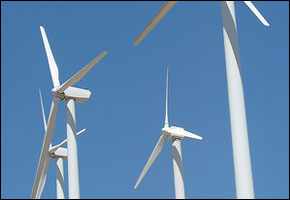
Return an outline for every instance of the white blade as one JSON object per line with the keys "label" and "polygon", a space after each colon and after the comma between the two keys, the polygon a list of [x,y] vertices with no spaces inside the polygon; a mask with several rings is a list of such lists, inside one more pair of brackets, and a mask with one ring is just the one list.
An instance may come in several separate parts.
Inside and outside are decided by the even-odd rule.
{"label": "white blade", "polygon": [[159,22],[166,14],[177,2],[178,1],[167,1],[154,17],[151,21],[142,32],[133,43],[134,45],[138,45],[147,35]]}
{"label": "white blade", "polygon": [[[38,191],[43,191],[43,187],[44,188],[47,176],[47,170],[49,165],[50,157],[48,156],[45,158],[43,170],[41,173],[41,177],[39,185],[39,187]],[[45,114],[44,110],[42,97],[40,88],[39,91],[41,103],[42,112],[44,124],[45,130],[46,133],[46,123]],[[40,199],[41,193],[42,192],[37,192],[36,197],[36,199]],[[50,142],[50,146],[51,148],[51,144]]]}
{"label": "white blade", "polygon": [[42,112],[43,118],[45,130],[45,132],[47,127],[46,126],[46,121],[44,109],[43,104],[41,92],[40,88],[39,90],[40,97]]}
{"label": "white blade", "polygon": [[257,17],[265,26],[270,26],[270,25],[266,20],[256,8],[251,2],[252,1],[244,1],[244,2],[249,8]]}
{"label": "white blade", "polygon": [[[67,142],[67,139],[65,139],[65,140],[61,142],[61,143],[50,148],[49,149],[49,153],[54,153],[56,150]],[[86,129],[85,128],[83,129],[77,133],[76,134],[77,136],[84,132]]]}
{"label": "white blade", "polygon": [[50,70],[51,75],[54,87],[56,87],[60,85],[59,80],[59,75],[58,68],[55,61],[51,50],[50,47],[46,34],[44,27],[40,26],[40,28],[43,40],[44,43],[47,56]]}
{"label": "white blade", "polygon": [[59,99],[58,97],[54,97],[51,107],[50,113],[47,125],[47,127],[45,135],[43,142],[42,148],[38,164],[38,166],[37,170],[31,195],[32,200],[33,199],[37,197],[40,197],[43,189],[43,186],[45,183],[46,178],[43,176],[46,176],[46,169],[49,162],[47,162],[48,156],[48,151],[50,144],[51,146],[51,141],[54,133],[56,116],[58,104],[59,104]]}
{"label": "white blade", "polygon": [[109,52],[105,51],[104,51],[96,58],[92,61],[86,66],[72,77],[64,83],[58,88],[57,87],[57,92],[61,93],[65,91],[69,86],[71,86],[81,80],[88,71],[98,62]]}
{"label": "white blade", "polygon": [[49,156],[46,156],[44,163],[42,172],[41,173],[41,177],[39,183],[39,187],[37,191],[36,196],[35,198],[38,199],[40,199],[41,195],[45,185],[47,177],[47,171],[49,166],[50,158]]}
{"label": "white blade", "polygon": [[169,69],[167,67],[167,75],[166,90],[166,112],[165,119],[165,123],[164,127],[168,127],[169,126],[168,119],[168,73]]}
{"label": "white blade", "polygon": [[194,138],[192,139],[202,140],[203,138],[202,137],[197,135],[185,130],[181,130],[183,131],[180,131],[180,134],[185,137]]}
{"label": "white blade", "polygon": [[176,127],[178,128],[170,128],[170,133],[181,136],[186,137],[192,138],[195,139],[200,140],[204,139],[202,137],[197,135],[185,130],[182,128]]}
{"label": "white blade", "polygon": [[149,169],[152,164],[155,160],[159,154],[163,147],[164,146],[165,136],[162,134],[159,139],[155,147],[146,164],[137,181],[134,187],[134,189],[136,189],[146,173]]}

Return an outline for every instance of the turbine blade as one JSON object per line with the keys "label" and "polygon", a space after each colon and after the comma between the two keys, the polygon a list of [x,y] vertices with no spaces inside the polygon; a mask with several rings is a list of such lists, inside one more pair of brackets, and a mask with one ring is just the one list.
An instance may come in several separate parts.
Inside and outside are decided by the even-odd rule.
{"label": "turbine blade", "polygon": [[136,189],[142,180],[144,176],[149,169],[152,164],[155,160],[159,154],[163,147],[164,146],[165,136],[162,134],[159,139],[155,147],[146,164],[137,181],[134,187],[134,189]]}
{"label": "turbine blade", "polygon": [[182,132],[181,130],[181,135],[184,135],[182,136],[192,138],[195,139],[200,140],[204,139],[200,136],[185,130],[183,130]]}
{"label": "turbine blade", "polygon": [[97,57],[86,66],[77,73],[72,77],[64,83],[58,88],[57,87],[57,92],[61,93],[65,91],[69,86],[71,86],[81,80],[88,71],[98,62],[109,52],[105,51],[104,51]]}
{"label": "turbine blade", "polygon": [[[59,144],[49,148],[49,153],[54,153],[56,150],[67,142],[67,139],[64,140]],[[76,134],[77,136],[84,132],[86,129],[85,128],[83,129],[77,133]]]}
{"label": "turbine blade", "polygon": [[47,180],[42,176],[44,176],[47,165],[48,153],[49,146],[51,145],[51,141],[54,133],[55,128],[55,124],[57,109],[59,102],[60,99],[58,97],[54,97],[51,107],[49,118],[48,120],[47,127],[45,135],[43,142],[42,148],[38,164],[38,166],[36,174],[34,181],[31,197],[33,199],[39,196],[40,197],[42,192],[41,187],[42,189],[42,184],[45,184],[45,180]]}
{"label": "turbine blade", "polygon": [[182,128],[176,127],[178,128],[172,128],[172,126],[170,130],[169,130],[171,134],[179,135],[180,136],[187,137],[199,140],[200,140],[204,139],[202,137],[197,135],[185,130]]}
{"label": "turbine blade", "polygon": [[41,172],[41,176],[39,186],[36,193],[36,197],[34,198],[39,199],[40,199],[42,193],[46,182],[47,176],[47,172],[50,160],[50,158],[51,157],[47,156],[44,163],[43,171]]}
{"label": "turbine blade", "polygon": [[249,8],[256,16],[265,26],[270,26],[270,25],[266,20],[256,8],[251,2],[252,1],[244,1],[244,2]]}
{"label": "turbine blade", "polygon": [[169,126],[168,119],[168,73],[169,69],[167,67],[167,75],[166,90],[166,112],[165,119],[165,123],[164,127],[168,127]]}
{"label": "turbine blade", "polygon": [[40,88],[39,90],[40,97],[42,112],[43,118],[45,130],[46,131],[47,126],[46,125],[46,121],[45,114],[44,110],[42,97]]}
{"label": "turbine blade", "polygon": [[141,33],[133,43],[134,45],[138,45],[147,35],[159,22],[167,13],[177,2],[178,1],[167,1],[158,12],[151,21]]}
{"label": "turbine blade", "polygon": [[47,57],[49,65],[51,75],[54,87],[56,87],[60,85],[59,80],[59,75],[58,68],[55,61],[49,44],[44,27],[40,26],[40,28],[43,40],[45,47]]}
{"label": "turbine blade", "polygon": [[85,128],[80,131],[76,133],[77,136],[84,132],[86,129]]}

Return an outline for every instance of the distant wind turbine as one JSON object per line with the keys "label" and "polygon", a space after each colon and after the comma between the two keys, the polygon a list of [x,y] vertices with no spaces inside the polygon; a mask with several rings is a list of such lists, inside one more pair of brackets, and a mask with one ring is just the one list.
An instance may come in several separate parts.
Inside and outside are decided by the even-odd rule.
{"label": "distant wind turbine", "polygon": [[[230,113],[230,117],[232,141],[235,174],[236,192],[237,198],[254,198],[254,190],[251,165],[246,116],[242,80],[239,51],[236,20],[235,14],[234,1],[222,1],[221,4],[223,28],[224,45],[226,65],[228,93]],[[156,25],[177,2],[178,1],[167,1],[133,43],[133,44],[138,45]],[[271,26],[250,1],[243,1],[248,7],[265,26]]]}
{"label": "distant wind turbine", "polygon": [[47,154],[54,133],[56,116],[57,108],[60,100],[66,100],[66,109],[67,131],[67,145],[68,167],[69,198],[80,198],[79,184],[78,163],[77,147],[76,136],[76,127],[75,106],[75,102],[86,102],[89,98],[91,93],[89,90],[73,87],[71,86],[81,80],[89,70],[107,54],[106,50],[103,52],[86,66],[68,80],[61,85],[60,85],[59,81],[59,77],[58,68],[54,59],[44,28],[41,25],[40,28],[45,48],[48,60],[49,66],[54,88],[52,90],[54,97],[52,103],[47,125],[46,131],[38,164],[37,172],[35,177],[31,195],[31,198],[40,198],[46,179],[42,177],[46,175],[49,162],[47,162]]}
{"label": "distant wind turbine", "polygon": [[170,140],[172,141],[172,151],[173,163],[174,177],[175,193],[176,199],[184,199],[185,197],[184,187],[183,172],[182,161],[181,140],[185,137],[194,138],[192,139],[202,140],[202,137],[192,133],[185,130],[181,127],[171,126],[169,128],[168,117],[168,68],[167,70],[166,95],[166,107],[165,122],[164,126],[161,131],[162,131],[162,134],[159,139],[143,170],[140,175],[134,187],[134,189],[136,189],[151,166],[161,151],[164,145],[164,142],[166,137]]}

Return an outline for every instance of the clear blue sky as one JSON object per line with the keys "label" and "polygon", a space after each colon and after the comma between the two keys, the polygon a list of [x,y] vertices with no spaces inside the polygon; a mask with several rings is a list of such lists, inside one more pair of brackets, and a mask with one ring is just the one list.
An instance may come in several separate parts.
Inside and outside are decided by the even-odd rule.
{"label": "clear blue sky", "polygon": [[[32,188],[44,135],[44,131],[38,89],[42,90],[45,111],[48,116],[53,96],[51,92],[52,82],[39,26],[44,26],[59,70],[59,77],[61,84],[72,76],[104,50],[109,52],[76,86],[89,89],[92,93],[91,98],[85,104],[76,104],[77,131],[86,128],[86,132],[78,137],[80,192],[81,198],[174,198],[174,189],[171,144],[167,139],[164,148],[144,178],[136,191],[133,188],[161,133],[164,124],[165,106],[166,68],[169,67],[169,124],[180,126],[203,137],[203,142],[185,138],[182,143],[185,188],[186,198],[235,198],[234,174],[224,53],[220,2],[179,2],[138,46],[133,45],[133,41],[162,6],[164,2],[1,2],[1,198],[30,198]],[[249,137],[255,194],[256,198],[289,198],[289,2],[254,2],[254,4],[272,26],[264,27],[243,2],[236,2],[236,12]],[[65,103],[61,101],[58,108],[56,127],[52,142],[53,146],[66,138]],[[46,184],[41,198],[56,198],[55,173],[55,161],[51,160]],[[65,161],[65,182],[66,198],[68,198],[67,173],[67,162]]]}

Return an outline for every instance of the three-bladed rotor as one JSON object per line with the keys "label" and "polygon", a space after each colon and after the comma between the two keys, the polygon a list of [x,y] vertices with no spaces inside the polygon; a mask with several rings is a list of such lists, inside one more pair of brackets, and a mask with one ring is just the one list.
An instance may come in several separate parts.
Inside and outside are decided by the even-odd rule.
{"label": "three-bladed rotor", "polygon": [[156,145],[140,175],[134,187],[134,189],[136,189],[151,166],[161,151],[164,145],[165,140],[166,136],[169,140],[182,139],[185,137],[188,137],[193,139],[202,140],[203,138],[197,135],[185,130],[181,127],[171,126],[169,126],[168,117],[168,69],[167,67],[167,71],[166,90],[166,105],[165,120],[164,127],[161,129],[162,133]]}
{"label": "three-bladed rotor", "polygon": [[[45,30],[41,25],[40,28],[45,48],[49,65],[49,67],[52,79],[53,85],[52,93],[63,100],[66,96],[66,90],[73,85],[82,79],[85,75],[87,73],[91,70],[93,66],[101,60],[108,52],[104,51],[98,56],[72,77],[62,84],[60,86],[58,68],[55,61],[48,41]],[[74,94],[77,96],[69,96],[72,98],[79,98],[83,96],[83,98],[89,98],[90,93],[88,90],[89,94],[85,94],[87,93],[81,90],[85,90],[86,89],[71,87],[74,88],[73,92],[71,88],[70,94]]]}

